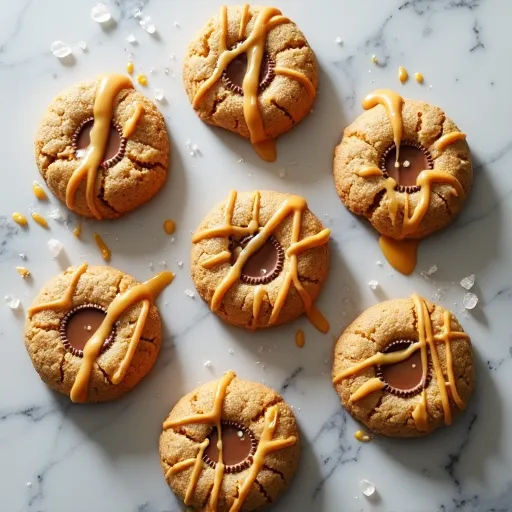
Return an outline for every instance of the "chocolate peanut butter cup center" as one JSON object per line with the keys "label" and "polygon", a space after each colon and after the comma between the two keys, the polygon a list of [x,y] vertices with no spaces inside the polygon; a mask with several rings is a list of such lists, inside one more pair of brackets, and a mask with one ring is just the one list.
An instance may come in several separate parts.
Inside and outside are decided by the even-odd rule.
{"label": "chocolate peanut butter cup center", "polygon": [[[257,446],[257,442],[255,437],[251,430],[235,422],[221,422],[222,448],[223,462],[225,465],[225,473],[236,473],[242,471],[250,466]],[[204,453],[203,460],[214,469],[219,459],[219,441],[217,428],[213,428],[209,436],[209,444]]]}
{"label": "chocolate peanut butter cup center", "polygon": [[[377,375],[386,385],[385,389],[390,392],[399,396],[412,396],[420,392],[427,385],[430,373],[428,367],[425,376],[423,371],[421,355],[421,349],[417,348],[409,357],[402,361],[394,363],[379,365],[377,368]],[[405,340],[400,340],[390,344],[383,352],[387,354],[406,350],[413,342]]]}
{"label": "chocolate peanut butter cup center", "polygon": [[[260,249],[250,256],[243,267],[240,278],[242,282],[249,284],[266,284],[276,279],[282,270],[284,265],[284,251],[281,245],[275,236],[271,235],[265,242]],[[231,240],[232,264],[236,261],[240,253],[248,244],[253,237],[245,237],[239,241]]]}
{"label": "chocolate peanut butter cup center", "polygon": [[418,192],[420,188],[417,184],[417,179],[420,173],[425,170],[431,170],[433,167],[433,160],[431,155],[428,150],[418,143],[410,141],[402,141],[400,145],[399,158],[397,163],[396,156],[396,147],[393,143],[381,156],[380,167],[386,177],[391,177],[397,182],[397,190],[404,192]]}
{"label": "chocolate peanut butter cup center", "polygon": [[[247,72],[248,64],[247,53],[242,53],[231,61],[223,73],[223,77],[228,87],[234,92],[243,96],[243,82]],[[259,92],[263,91],[271,82],[274,76],[274,69],[275,65],[273,59],[266,53],[265,53],[262,60],[259,77]]]}
{"label": "chocolate peanut butter cup center", "polygon": [[[111,167],[121,160],[124,155],[126,140],[122,135],[122,129],[118,126],[111,123],[107,145],[104,152],[102,165],[106,168]],[[90,134],[94,124],[94,119],[88,119],[79,126],[73,137],[73,146],[74,152],[77,158],[83,158],[90,143]]]}
{"label": "chocolate peanut butter cup center", "polygon": [[[106,312],[103,307],[93,304],[87,304],[71,309],[61,322],[60,331],[61,338],[67,350],[79,357],[83,357],[83,350],[87,342],[97,330],[105,318]],[[112,343],[114,336],[113,331],[105,341],[102,350],[104,350]]]}

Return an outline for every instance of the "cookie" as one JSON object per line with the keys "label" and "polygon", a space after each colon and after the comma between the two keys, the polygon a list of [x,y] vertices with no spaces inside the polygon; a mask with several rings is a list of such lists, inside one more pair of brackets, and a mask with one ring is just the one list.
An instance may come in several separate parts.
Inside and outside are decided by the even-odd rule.
{"label": "cookie", "polygon": [[229,323],[249,329],[263,328],[281,324],[293,320],[305,312],[316,327],[323,332],[329,331],[329,324],[313,304],[327,275],[329,260],[327,243],[330,233],[309,210],[305,199],[299,196],[270,191],[259,191],[240,193],[232,190],[228,199],[217,206],[205,217],[192,238],[191,265],[192,278],[199,293],[217,315]]}
{"label": "cookie", "polygon": [[430,303],[416,294],[410,298],[387,301],[371,307],[361,314],[342,334],[334,347],[333,382],[344,407],[354,418],[362,422],[375,433],[393,437],[412,437],[426,435],[444,424],[449,425],[457,414],[465,408],[473,391],[475,380],[471,341],[451,312],[440,306]]}
{"label": "cookie", "polygon": [[[375,229],[385,237],[380,241],[386,256],[392,257],[386,249],[386,243],[394,248],[401,246],[392,242],[414,239],[421,239],[447,226],[460,211],[469,193],[472,182],[472,166],[466,137],[441,109],[424,102],[406,99],[389,90],[377,90],[365,98],[362,105],[367,110],[344,130],[343,139],[335,150],[333,170],[336,189],[342,201],[353,213],[366,217]],[[405,251],[407,244],[401,244]]]}
{"label": "cookie", "polygon": [[37,132],[35,143],[36,161],[40,172],[51,191],[72,210],[82,216],[109,219],[120,217],[151,199],[165,183],[169,161],[169,142],[164,118],[153,103],[134,89],[130,78],[120,75],[105,75],[94,81],[75,85],[59,94],[50,105]]}
{"label": "cookie", "polygon": [[183,397],[175,406],[164,423],[159,445],[161,465],[167,482],[176,495],[196,510],[214,510],[218,512],[253,511],[274,503],[291,481],[299,462],[299,434],[295,418],[290,408],[275,391],[261,384],[238,379],[233,372],[227,372],[220,380],[207,383]]}
{"label": "cookie", "polygon": [[250,140],[258,154],[265,160],[272,161],[276,158],[274,139],[297,124],[310,110],[316,95],[318,80],[315,56],[301,31],[277,9],[272,7],[244,6],[222,6],[219,14],[210,19],[189,45],[183,67],[183,82],[188,96],[199,117],[204,121],[237,133]]}
{"label": "cookie", "polygon": [[116,269],[105,266],[89,266],[85,263],[78,267],[72,267],[50,281],[39,294],[29,310],[25,330],[25,344],[35,369],[43,381],[52,388],[67,395],[75,402],[98,402],[116,399],[134,387],[150,371],[159,353],[161,342],[161,320],[157,309],[153,304],[157,296],[174,279],[171,272],[162,272],[141,285],[132,277]]}

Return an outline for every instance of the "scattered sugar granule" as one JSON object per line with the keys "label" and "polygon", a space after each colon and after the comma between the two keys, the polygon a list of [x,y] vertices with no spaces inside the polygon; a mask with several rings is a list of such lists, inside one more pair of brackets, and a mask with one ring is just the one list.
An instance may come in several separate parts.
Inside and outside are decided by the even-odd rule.
{"label": "scattered sugar granule", "polygon": [[209,368],[213,365],[212,364],[210,360],[208,360],[204,363],[204,367]]}
{"label": "scattered sugar granule", "polygon": [[51,51],[54,56],[60,59],[62,59],[69,56],[72,52],[71,48],[68,44],[58,40],[52,43],[51,47]]}
{"label": "scattered sugar granule", "polygon": [[475,275],[470,275],[464,278],[460,281],[460,285],[467,290],[470,290],[473,286],[475,282]]}
{"label": "scattered sugar granule", "polygon": [[361,491],[364,495],[368,497],[373,495],[375,491],[375,485],[370,481],[366,479],[364,479],[360,481],[360,487]]}
{"label": "scattered sugar granule", "polygon": [[19,308],[20,304],[20,300],[17,298],[11,295],[6,295],[4,298],[7,304],[12,310],[16,310]]}
{"label": "scattered sugar granule", "polygon": [[374,280],[370,280],[368,284],[369,286],[372,290],[376,290],[379,284],[378,281]]}
{"label": "scattered sugar granule", "polygon": [[49,215],[53,220],[55,220],[59,222],[63,222],[66,220],[59,209],[53,209]]}
{"label": "scattered sugar granule", "polygon": [[465,309],[469,309],[470,310],[474,308],[477,304],[479,299],[478,298],[474,293],[469,292],[464,295],[463,300],[463,305]]}
{"label": "scattered sugar granule", "polygon": [[379,260],[377,260],[375,264],[380,267],[384,264]]}
{"label": "scattered sugar granule", "polygon": [[286,169],[287,168],[283,167],[279,169],[278,174],[279,178],[284,179],[286,175]]}
{"label": "scattered sugar granule", "polygon": [[111,20],[111,16],[110,12],[105,4],[101,3],[97,3],[91,10],[91,16],[93,20],[99,23],[105,23]]}
{"label": "scattered sugar granule", "polygon": [[342,40],[340,36],[338,36],[337,38],[336,36],[335,43],[340,45],[342,44]]}
{"label": "scattered sugar granule", "polygon": [[191,298],[195,298],[195,294],[192,290],[188,289],[187,288],[184,292],[185,294]]}
{"label": "scattered sugar granule", "polygon": [[53,258],[54,258],[58,257],[61,252],[63,248],[63,245],[59,240],[55,239],[51,239],[47,241],[47,246]]}
{"label": "scattered sugar granule", "polygon": [[19,253],[19,257],[23,260],[26,260],[27,258],[26,254],[22,253]]}
{"label": "scattered sugar granule", "polygon": [[180,261],[177,263],[180,268],[183,267],[183,261]]}
{"label": "scattered sugar granule", "polygon": [[86,51],[87,49],[87,43],[83,40],[78,43],[79,46],[82,51]]}
{"label": "scattered sugar granule", "polygon": [[186,148],[189,152],[190,156],[193,156],[200,155],[200,151],[198,146],[189,139],[188,138],[185,142],[185,146]]}
{"label": "scattered sugar granule", "polygon": [[136,44],[137,42],[137,40],[134,34],[132,33],[128,35],[126,39],[130,44]]}
{"label": "scattered sugar granule", "polygon": [[162,89],[158,88],[156,88],[154,92],[154,96],[157,101],[162,101],[164,98],[164,92]]}
{"label": "scattered sugar granule", "polygon": [[234,354],[234,350],[230,348],[228,351],[229,354],[232,355]]}
{"label": "scattered sugar granule", "polygon": [[143,16],[139,21],[140,26],[147,32],[150,34],[154,34],[156,32],[156,28],[154,24],[153,24],[150,16]]}

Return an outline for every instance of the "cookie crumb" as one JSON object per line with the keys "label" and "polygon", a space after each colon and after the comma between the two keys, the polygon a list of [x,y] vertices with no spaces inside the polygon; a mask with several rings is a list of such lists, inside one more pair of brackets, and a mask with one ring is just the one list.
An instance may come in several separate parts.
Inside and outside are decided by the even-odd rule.
{"label": "cookie crumb", "polygon": [[374,280],[370,280],[368,284],[369,286],[372,290],[376,290],[379,284],[378,281]]}
{"label": "cookie crumb", "polygon": [[21,275],[21,277],[25,279],[26,278],[30,275],[30,271],[25,267],[19,266],[16,267],[17,272]]}
{"label": "cookie crumb", "polygon": [[464,309],[470,309],[468,310],[474,309],[477,304],[479,300],[477,296],[473,293],[469,292],[464,295],[463,300],[464,301],[462,301]]}
{"label": "cookie crumb", "polygon": [[195,294],[192,290],[188,289],[185,289],[184,293],[189,297],[191,298],[195,298]]}
{"label": "cookie crumb", "polygon": [[63,245],[59,240],[55,239],[51,239],[47,241],[47,246],[53,258],[55,258],[59,256],[59,255],[63,249]]}
{"label": "cookie crumb", "polygon": [[11,295],[5,295],[4,299],[9,307],[13,310],[17,310],[19,308],[20,304],[21,303],[19,299]]}
{"label": "cookie crumb", "polygon": [[473,286],[475,282],[475,275],[470,275],[464,278],[460,281],[460,285],[467,290],[470,290]]}
{"label": "cookie crumb", "polygon": [[99,23],[105,23],[111,20],[111,15],[106,5],[102,3],[98,3],[91,9],[91,16],[93,20]]}
{"label": "cookie crumb", "polygon": [[406,83],[409,77],[407,70],[402,66],[399,66],[398,76],[401,83],[404,84]]}
{"label": "cookie crumb", "polygon": [[71,47],[66,43],[63,42],[59,40],[57,40],[52,43],[50,48],[53,55],[59,59],[63,59],[71,55],[72,51]]}
{"label": "cookie crumb", "polygon": [[366,479],[364,479],[360,481],[360,487],[361,491],[364,495],[368,497],[373,495],[376,489],[375,490],[375,485],[370,481]]}

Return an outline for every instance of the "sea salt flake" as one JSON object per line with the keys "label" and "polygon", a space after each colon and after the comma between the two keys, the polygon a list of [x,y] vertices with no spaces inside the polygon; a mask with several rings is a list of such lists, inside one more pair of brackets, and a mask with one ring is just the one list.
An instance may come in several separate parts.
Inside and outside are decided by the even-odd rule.
{"label": "sea salt flake", "polygon": [[169,68],[165,68],[164,71],[164,72],[167,76],[169,73]]}
{"label": "sea salt flake", "polygon": [[410,166],[410,162],[407,160],[406,159],[403,163],[403,167],[408,168]]}
{"label": "sea salt flake", "polygon": [[103,23],[107,22],[111,20],[111,15],[106,5],[102,3],[98,3],[91,9],[91,16],[93,20],[99,23]]}
{"label": "sea salt flake", "polygon": [[20,300],[17,298],[11,295],[7,295],[4,297],[7,304],[12,310],[16,310],[19,308],[20,304]]}
{"label": "sea salt flake", "polygon": [[175,20],[173,24],[175,28],[180,28],[180,26],[178,22],[176,21]]}
{"label": "sea salt flake", "polygon": [[82,51],[88,50],[87,49],[87,43],[84,41],[80,41],[78,44]]}
{"label": "sea salt flake", "polygon": [[62,59],[71,55],[72,51],[71,47],[66,43],[62,41],[58,40],[59,41],[54,41],[51,46],[51,51],[54,56],[60,59]]}
{"label": "sea salt flake", "polygon": [[379,284],[378,281],[374,280],[370,280],[368,284],[369,286],[372,290],[376,290]]}
{"label": "sea salt flake", "polygon": [[437,265],[432,265],[426,273],[429,277],[438,271],[438,269]]}
{"label": "sea salt flake", "polygon": [[133,17],[136,18],[140,18],[142,15],[142,11],[139,9],[138,9],[134,12]]}
{"label": "sea salt flake", "polygon": [[206,368],[210,368],[212,365],[211,361],[209,360],[207,360],[204,364],[204,365]]}
{"label": "sea salt flake", "polygon": [[139,22],[140,26],[150,34],[154,34],[156,32],[156,28],[154,24],[153,24],[150,16],[143,16],[145,17],[141,18]]}
{"label": "sea salt flake", "polygon": [[180,268],[183,267],[183,261],[180,261],[177,263]]}
{"label": "sea salt flake", "polygon": [[467,290],[470,290],[473,286],[475,282],[475,275],[470,275],[464,278],[460,281],[460,285]]}
{"label": "sea salt flake", "polygon": [[373,495],[375,491],[375,485],[370,481],[366,479],[364,479],[359,482],[361,491],[364,495],[368,497]]}
{"label": "sea salt flake", "polygon": [[26,254],[22,253],[19,253],[19,257],[23,260],[26,260],[27,258]]}
{"label": "sea salt flake", "polygon": [[234,350],[233,349],[229,349],[228,352],[231,356],[232,355],[234,354]]}
{"label": "sea salt flake", "polygon": [[194,298],[195,297],[195,293],[191,290],[190,289],[186,289],[184,293],[191,298]]}
{"label": "sea salt flake", "polygon": [[134,44],[138,41],[137,40],[134,34],[132,34],[132,33],[128,35],[126,39],[129,43]]}
{"label": "sea salt flake", "polygon": [[63,245],[59,240],[55,239],[51,239],[47,241],[47,246],[53,258],[54,258],[58,257],[61,252],[63,248]]}
{"label": "sea salt flake", "polygon": [[474,309],[477,304],[479,299],[478,298],[474,293],[469,292],[464,295],[463,300],[462,302],[465,309]]}
{"label": "sea salt flake", "polygon": [[57,221],[62,222],[65,220],[60,210],[58,209],[53,209],[49,215],[51,218]]}
{"label": "sea salt flake", "polygon": [[157,101],[162,101],[164,98],[164,92],[162,89],[156,88],[154,92],[154,96]]}
{"label": "sea salt flake", "polygon": [[239,438],[243,438],[244,437],[244,433],[240,430],[238,432],[237,430],[237,435]]}
{"label": "sea salt flake", "polygon": [[335,43],[338,44],[342,44],[342,40],[340,36],[338,36],[337,38],[336,36]]}
{"label": "sea salt flake", "polygon": [[381,267],[383,264],[380,260],[377,260],[376,263],[377,266]]}
{"label": "sea salt flake", "polygon": [[286,168],[283,167],[279,169],[278,174],[279,178],[283,179],[286,175]]}

